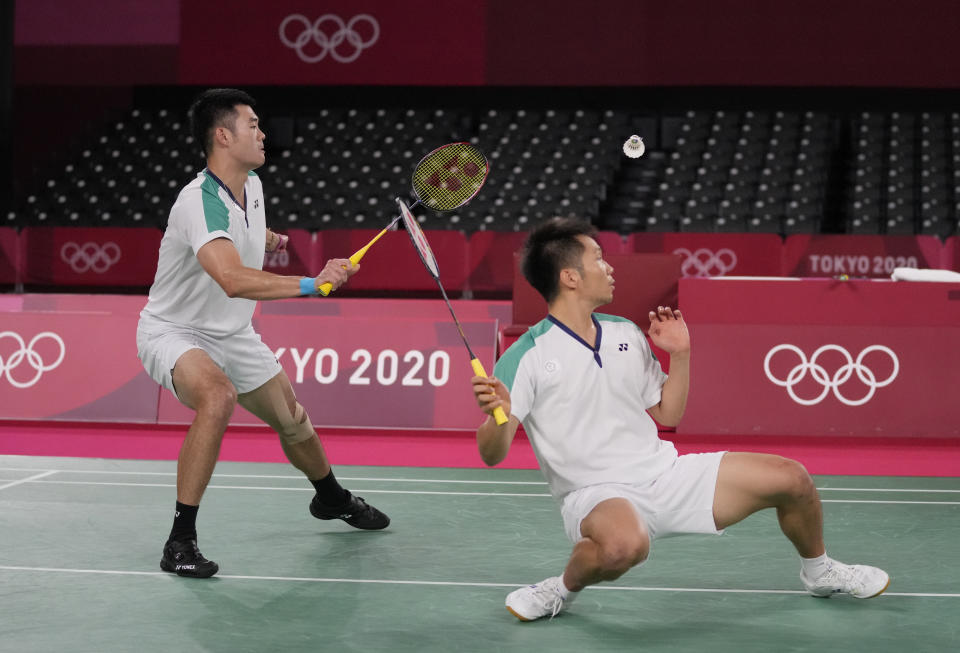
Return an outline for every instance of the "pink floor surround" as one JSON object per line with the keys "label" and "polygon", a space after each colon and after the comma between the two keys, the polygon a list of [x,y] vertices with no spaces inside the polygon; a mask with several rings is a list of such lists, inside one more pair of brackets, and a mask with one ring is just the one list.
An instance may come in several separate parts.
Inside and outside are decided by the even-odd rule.
{"label": "pink floor surround", "polygon": [[[957,476],[960,471],[960,446],[952,439],[833,437],[694,436],[665,433],[661,437],[674,441],[681,454],[720,450],[751,451],[776,454],[799,460],[812,474],[904,476]],[[134,425],[0,421],[0,455],[62,456],[118,459],[175,460],[186,428],[180,426]],[[436,467],[484,467],[476,450],[473,434],[467,431],[434,431],[354,429],[322,429],[319,434],[333,463],[341,465]],[[219,460],[255,462],[286,462],[274,432],[266,428],[250,427],[230,427],[224,439]],[[507,458],[499,467],[518,469],[537,468],[536,460],[530,443],[521,432],[517,437]]]}

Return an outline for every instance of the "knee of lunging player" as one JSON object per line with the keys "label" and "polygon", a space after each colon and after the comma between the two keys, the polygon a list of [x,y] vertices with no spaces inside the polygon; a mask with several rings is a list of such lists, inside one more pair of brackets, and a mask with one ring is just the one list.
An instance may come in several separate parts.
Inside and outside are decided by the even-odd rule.
{"label": "knee of lunging player", "polygon": [[621,539],[605,542],[599,546],[598,555],[598,563],[605,577],[612,578],[618,577],[630,569],[646,560],[649,553],[649,541],[645,538],[635,537],[637,538]]}
{"label": "knee of lunging player", "polygon": [[819,505],[819,496],[814,481],[803,465],[797,461],[786,459],[782,467],[783,483],[782,495],[785,499],[781,507],[798,506],[808,508],[814,505]]}

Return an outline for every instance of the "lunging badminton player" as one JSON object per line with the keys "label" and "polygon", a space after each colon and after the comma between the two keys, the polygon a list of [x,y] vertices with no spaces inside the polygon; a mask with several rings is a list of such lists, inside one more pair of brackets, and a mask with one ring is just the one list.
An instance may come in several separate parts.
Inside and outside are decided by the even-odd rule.
{"label": "lunging badminton player", "polygon": [[[479,405],[489,416],[476,433],[483,462],[493,466],[505,458],[519,424],[523,424],[554,496],[560,503],[565,530],[574,548],[562,574],[512,592],[506,598],[506,608],[524,622],[558,614],[585,586],[616,579],[649,556],[654,540],[684,533],[717,534],[762,508],[775,508],[781,529],[801,556],[801,583],[815,597],[843,593],[866,599],[884,592],[890,577],[876,567],[843,564],[828,557],[823,546],[821,505],[814,483],[801,463],[774,455],[734,452],[679,455],[672,443],[660,439],[654,421],[675,427],[684,413],[689,388],[690,336],[680,311],[663,306],[649,313],[649,335],[654,344],[670,355],[669,376],[664,374],[639,327],[625,319],[593,312],[613,300],[613,269],[604,260],[590,224],[557,217],[534,228],[525,245],[522,262],[525,278],[547,299],[549,314],[514,343],[496,363],[494,378],[473,377],[473,389]],[[510,418],[500,427],[490,415],[500,405]]]}
{"label": "lunging badminton player", "polygon": [[387,516],[338,484],[318,437],[280,364],[252,327],[251,319],[257,301],[317,294],[317,288],[328,281],[336,289],[359,269],[345,259],[331,259],[316,278],[282,276],[262,271],[264,252],[285,247],[287,238],[266,228],[262,183],[253,171],[265,162],[264,139],[254,107],[254,100],[246,93],[228,88],[203,91],[190,109],[192,133],[204,152],[207,166],[180,193],[171,210],[161,245],[157,272],[137,329],[138,355],[149,375],[196,413],[179,453],[177,472],[177,499],[173,526],[162,553],[161,569],[183,576],[210,577],[218,571],[218,565],[202,556],[197,546],[196,518],[199,504],[214,469],[224,432],[237,402],[277,431],[282,448],[290,462],[317,488],[308,509],[318,519],[341,519],[358,529],[383,529],[390,523]]}

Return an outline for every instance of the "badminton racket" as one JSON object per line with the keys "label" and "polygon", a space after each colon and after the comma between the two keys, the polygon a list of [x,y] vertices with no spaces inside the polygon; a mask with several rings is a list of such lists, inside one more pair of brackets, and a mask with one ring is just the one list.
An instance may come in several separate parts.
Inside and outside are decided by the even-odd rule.
{"label": "badminton racket", "polygon": [[[422,262],[437,283],[464,344],[470,356],[472,369],[477,376],[488,377],[479,359],[474,354],[440,280],[437,262],[422,230],[403,200],[397,199],[399,205],[404,226]],[[494,417],[497,424],[502,425],[508,421],[506,416],[501,406],[494,409]]]}
{"label": "badminton racket", "polygon": [[[489,167],[486,157],[480,149],[466,142],[456,142],[439,147],[422,158],[415,168],[412,177],[413,194],[416,199],[411,208],[422,205],[439,212],[450,211],[466,204],[480,191],[489,173]],[[373,244],[389,231],[395,228],[402,216],[398,215],[391,223],[348,259],[354,266],[360,261]],[[326,296],[332,291],[332,283],[324,283],[318,289],[319,294]]]}

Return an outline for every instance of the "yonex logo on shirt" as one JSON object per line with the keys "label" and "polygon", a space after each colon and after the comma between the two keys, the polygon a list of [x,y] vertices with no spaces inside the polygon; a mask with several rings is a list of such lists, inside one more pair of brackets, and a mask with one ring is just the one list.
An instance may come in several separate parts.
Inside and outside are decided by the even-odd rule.
{"label": "yonex logo on shirt", "polygon": [[627,351],[629,346],[629,343],[620,343],[618,347],[619,351]]}

